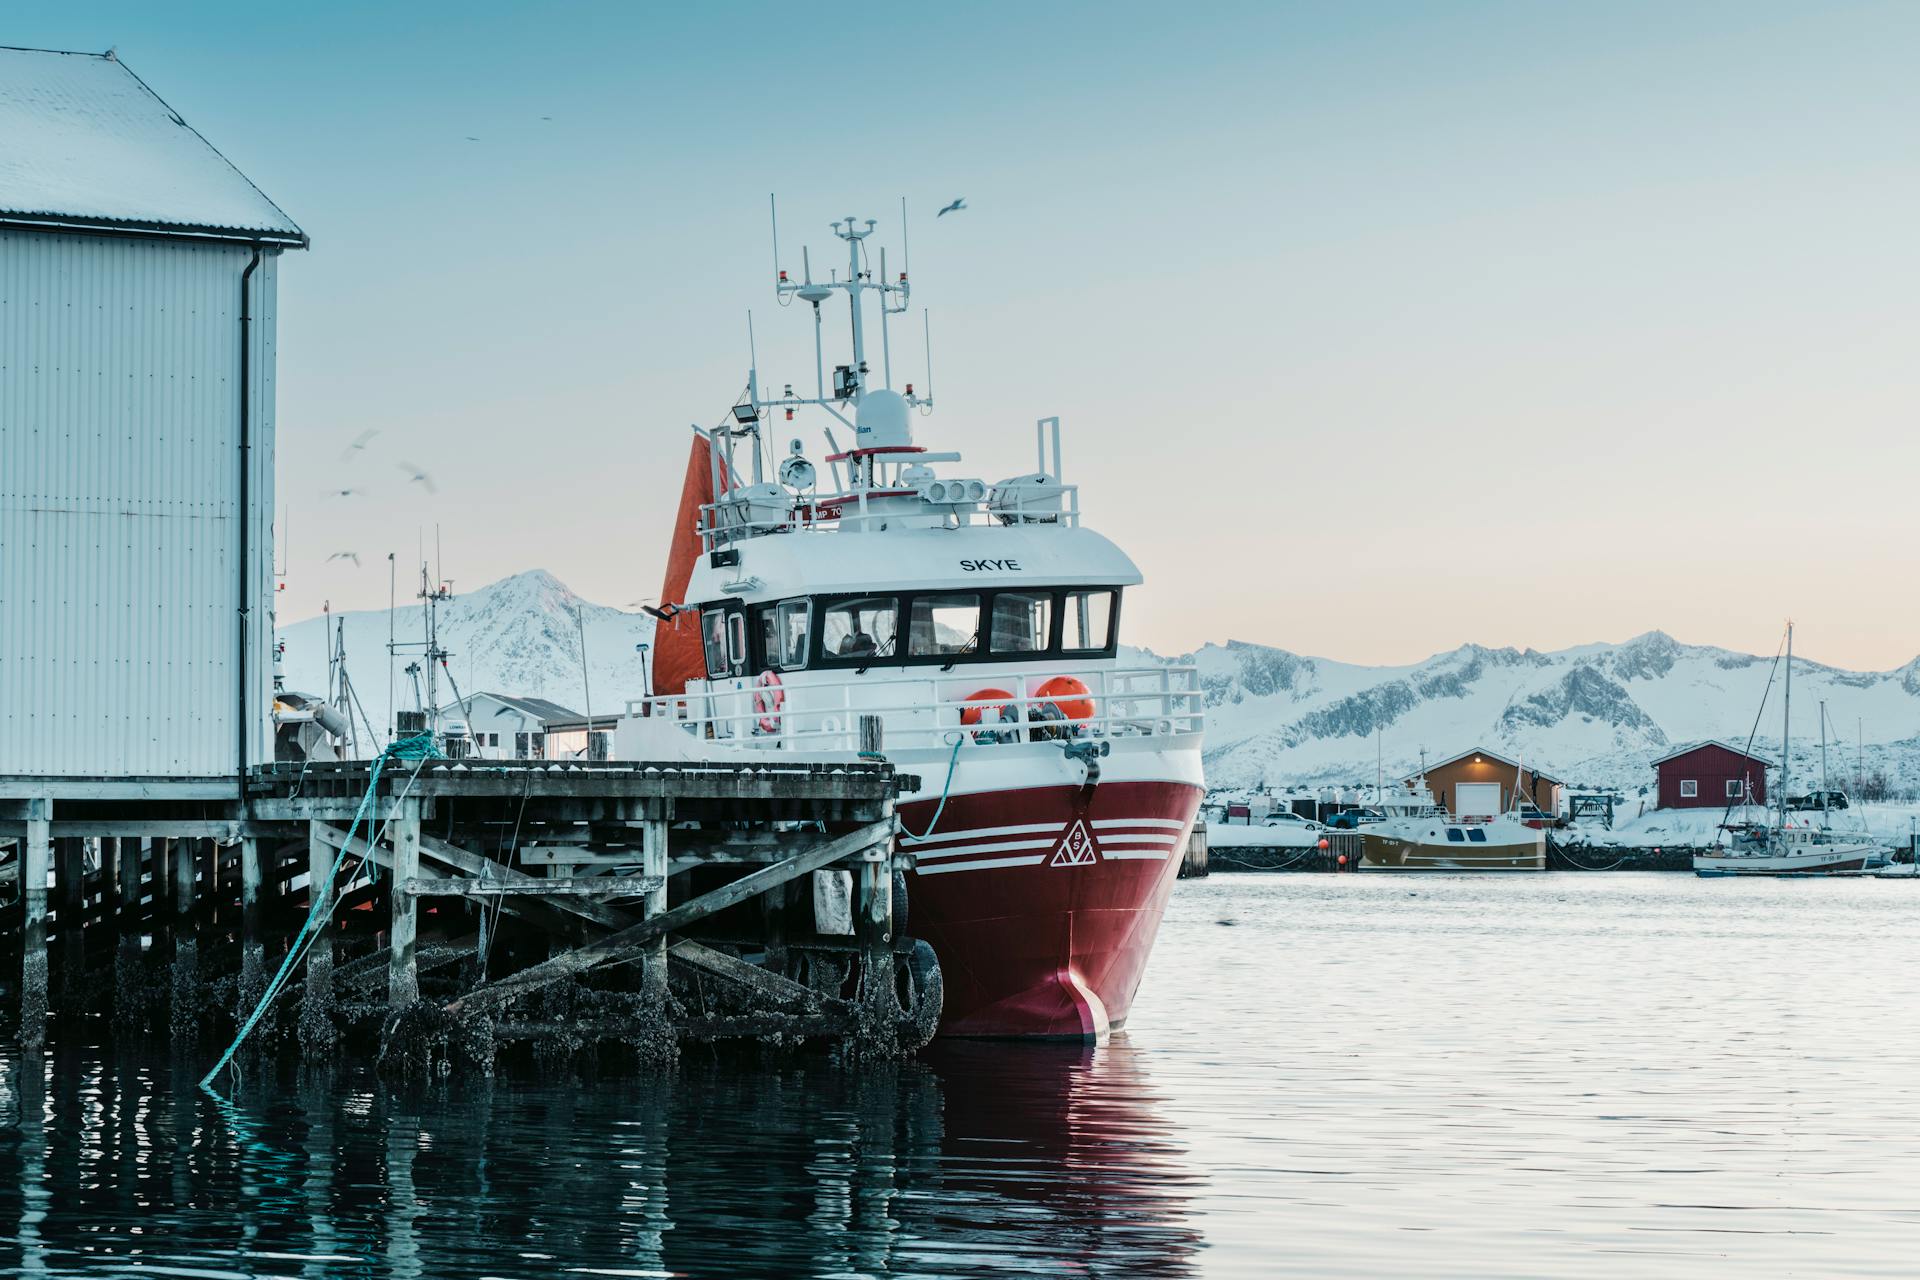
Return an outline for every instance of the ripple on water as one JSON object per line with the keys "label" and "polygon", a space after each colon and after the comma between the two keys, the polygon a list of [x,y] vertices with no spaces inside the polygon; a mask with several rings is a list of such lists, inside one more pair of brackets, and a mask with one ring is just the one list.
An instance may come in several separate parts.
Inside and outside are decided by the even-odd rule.
{"label": "ripple on water", "polygon": [[1920,1247],[1920,1044],[1907,986],[1919,960],[1917,887],[1895,882],[1735,883],[1680,876],[1559,874],[1530,877],[1224,876],[1180,886],[1129,1032],[1105,1047],[943,1043],[918,1062],[856,1076],[813,1061],[751,1066],[689,1059],[672,1079],[559,1086],[501,1080],[397,1099],[355,1074],[290,1076],[220,1103],[191,1088],[192,1067],[62,1050],[31,1071],[0,1062],[0,1270],[54,1275],[284,1276],[769,1275],[1614,1275],[1719,1268],[1814,1275],[1905,1275]]}

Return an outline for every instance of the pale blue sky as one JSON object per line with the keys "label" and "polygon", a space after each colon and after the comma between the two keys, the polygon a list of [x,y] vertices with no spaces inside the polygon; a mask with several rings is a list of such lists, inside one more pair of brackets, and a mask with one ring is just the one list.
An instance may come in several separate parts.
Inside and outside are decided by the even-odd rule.
{"label": "pale blue sky", "polygon": [[[1554,647],[1663,627],[1685,640],[1766,649],[1791,612],[1809,654],[1838,663],[1888,668],[1920,652],[1920,598],[1913,592],[1920,203],[1920,7],[1902,4],[1390,4],[942,7],[605,5],[74,5],[10,11],[0,43],[101,50],[110,46],[311,233],[315,248],[284,263],[280,338],[281,490],[292,512],[286,616],[386,603],[383,557],[439,522],[456,587],[538,566],[615,605],[654,593],[689,421],[714,422],[745,379],[745,309],[755,310],[768,381],[810,379],[807,326],[771,305],[765,196],[777,189],[789,262],[843,213],[876,218],[895,247],[899,195],[913,206],[916,301],[932,307],[940,410],[922,429],[988,479],[1028,468],[1032,419],[1057,412],[1088,515],[1140,561],[1149,582],[1128,607],[1129,639],[1171,652],[1231,636],[1359,661],[1404,661],[1466,641]],[[406,486],[399,459],[434,471],[437,498]],[[383,433],[351,467],[339,449],[370,426]],[[328,503],[322,491],[360,483],[369,500]],[[967,213],[932,222],[937,205],[964,193]],[[365,569],[323,562],[335,550],[359,551]]]}

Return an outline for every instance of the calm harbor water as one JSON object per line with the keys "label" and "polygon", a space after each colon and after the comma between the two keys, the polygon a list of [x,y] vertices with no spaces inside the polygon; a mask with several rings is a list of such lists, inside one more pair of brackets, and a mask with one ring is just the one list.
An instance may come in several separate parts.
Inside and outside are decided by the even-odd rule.
{"label": "calm harbor water", "polygon": [[894,1070],[857,1076],[818,1062],[714,1063],[693,1053],[670,1080],[468,1084],[397,1098],[350,1072],[242,1087],[230,1105],[195,1091],[190,1066],[62,1050],[27,1072],[15,1057],[0,1066],[0,1271],[38,1275],[323,1276],[1573,1275],[1678,1274],[1911,1275],[1920,1256],[1920,1026],[1909,984],[1920,975],[1920,886],[1898,882],[1738,883],[1671,875],[1548,875],[1532,877],[1224,876],[1180,885],[1131,1030],[1103,1048],[950,1045]]}

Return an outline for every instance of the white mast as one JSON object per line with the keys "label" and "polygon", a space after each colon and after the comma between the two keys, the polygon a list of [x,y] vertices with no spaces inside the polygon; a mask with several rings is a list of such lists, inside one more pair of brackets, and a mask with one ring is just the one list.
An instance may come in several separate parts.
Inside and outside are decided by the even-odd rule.
{"label": "white mast", "polygon": [[1821,797],[1822,824],[1825,828],[1830,822],[1827,797],[1829,784],[1828,775],[1826,701],[1820,700],[1821,753]]}
{"label": "white mast", "polygon": [[1785,682],[1783,700],[1782,756],[1777,827],[1783,834],[1786,823],[1786,804],[1789,788],[1790,766],[1790,714],[1793,628],[1790,620],[1787,629]]}

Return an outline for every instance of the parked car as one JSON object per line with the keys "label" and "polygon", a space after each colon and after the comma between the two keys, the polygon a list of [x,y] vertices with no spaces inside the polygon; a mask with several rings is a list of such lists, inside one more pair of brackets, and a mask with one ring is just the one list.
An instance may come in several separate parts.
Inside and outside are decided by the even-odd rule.
{"label": "parked car", "polygon": [[1274,811],[1264,820],[1263,825],[1270,827],[1284,827],[1309,831],[1322,831],[1327,829],[1324,824],[1308,819],[1289,811]]}
{"label": "parked car", "polygon": [[1788,798],[1786,805],[1790,811],[1818,811],[1824,809],[1831,811],[1841,811],[1849,808],[1849,802],[1845,793],[1838,790],[1815,790],[1804,795]]}
{"label": "parked car", "polygon": [[1332,815],[1325,824],[1329,828],[1339,830],[1354,830],[1363,825],[1379,821],[1385,816],[1381,813],[1371,809],[1351,809]]}

